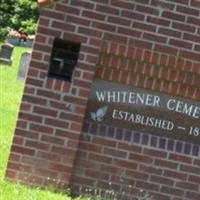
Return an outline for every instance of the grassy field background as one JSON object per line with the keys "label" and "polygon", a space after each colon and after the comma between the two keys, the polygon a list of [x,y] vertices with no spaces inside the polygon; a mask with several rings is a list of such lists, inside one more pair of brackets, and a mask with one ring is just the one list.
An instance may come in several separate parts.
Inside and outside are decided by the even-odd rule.
{"label": "grassy field background", "polygon": [[13,136],[15,126],[19,107],[24,86],[24,82],[17,79],[17,75],[20,58],[21,54],[26,51],[31,49],[19,47],[15,47],[13,54],[13,63],[11,67],[6,66],[4,65],[0,65],[0,200],[67,200],[71,199],[71,198],[61,194],[56,194],[51,191],[42,191],[38,189],[35,189],[23,186],[19,184],[13,183],[8,182],[4,180],[4,176],[8,158]]}

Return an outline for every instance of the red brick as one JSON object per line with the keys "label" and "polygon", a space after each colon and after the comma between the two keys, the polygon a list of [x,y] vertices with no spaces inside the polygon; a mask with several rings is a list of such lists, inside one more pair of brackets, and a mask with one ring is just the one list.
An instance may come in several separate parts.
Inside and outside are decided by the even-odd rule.
{"label": "red brick", "polygon": [[183,194],[184,194],[182,190],[171,188],[173,187],[162,186],[161,191],[162,193],[166,193],[177,196],[183,196]]}
{"label": "red brick", "polygon": [[37,91],[37,95],[43,97],[47,97],[45,98],[60,100],[60,95],[55,92],[51,91],[47,91],[39,89]]}
{"label": "red brick", "polygon": [[162,28],[160,27],[158,31],[159,33],[166,36],[166,35],[178,38],[182,37],[181,36],[181,31],[171,30],[172,29]]}
{"label": "red brick", "polygon": [[195,16],[197,16],[198,18],[199,14],[199,10],[197,9],[186,7],[179,5],[178,5],[176,9],[176,11],[181,12],[179,13],[187,14]]}
{"label": "red brick", "polygon": [[27,76],[36,77],[38,77],[39,74],[39,70],[33,69],[30,68],[28,71]]}
{"label": "red brick", "polygon": [[59,11],[60,11],[59,13],[59,15],[61,11],[61,14],[63,11],[63,13],[67,13],[77,15],[81,14],[80,13],[80,9],[76,8],[70,6],[70,7],[66,5],[60,4],[58,3],[56,6],[56,10]]}
{"label": "red brick", "polygon": [[57,146],[53,146],[51,150],[51,152],[56,153],[62,155],[69,156],[67,157],[72,157],[72,159],[75,155],[76,153],[77,152],[72,149],[65,147]]}
{"label": "red brick", "polygon": [[89,20],[81,18],[82,17],[74,16],[68,16],[68,21],[71,23],[78,24],[82,25],[89,26],[90,22]]}
{"label": "red brick", "polygon": [[47,70],[48,68],[48,64],[44,63],[40,61],[37,61],[31,60],[29,65],[29,69],[32,68],[32,69],[36,69],[39,70],[37,69],[42,70]]}
{"label": "red brick", "polygon": [[36,152],[32,149],[25,147],[23,147],[12,145],[11,150],[14,154],[15,151],[17,153],[29,155],[34,155],[35,153]]}
{"label": "red brick", "polygon": [[170,19],[184,22],[185,20],[185,15],[176,14],[176,13],[168,11],[164,11],[162,15],[164,17]]}
{"label": "red brick", "polygon": [[117,15],[119,14],[119,10],[120,9],[116,8],[111,7],[113,8],[103,5],[99,5],[97,4],[96,10],[103,13]]}
{"label": "red brick", "polygon": [[94,179],[92,179],[80,177],[73,176],[72,181],[78,184],[84,185],[87,186],[92,186],[94,183]]}
{"label": "red brick", "polygon": [[21,128],[26,129],[28,125],[29,124],[25,121],[18,119],[16,125],[17,128]]}
{"label": "red brick", "polygon": [[121,25],[126,26],[130,26],[131,22],[130,20],[117,17],[109,16],[108,18],[108,22],[112,23],[113,24]]}
{"label": "red brick", "polygon": [[53,152],[50,153],[42,151],[39,150],[37,153],[38,158],[40,158],[44,159],[45,162],[47,160],[52,162],[54,161],[57,162],[60,162],[61,158],[61,156],[57,154],[51,153]]}
{"label": "red brick", "polygon": [[42,87],[43,83],[43,81],[36,79],[28,77],[26,79],[26,84],[31,86]]}
{"label": "red brick", "polygon": [[47,16],[47,17],[56,19],[60,20],[64,20],[64,14],[61,14],[57,12],[52,11],[45,9],[44,8],[41,12],[41,16]]}
{"label": "red brick", "polygon": [[67,143],[68,147],[73,149],[76,150],[77,150],[77,149],[79,145],[79,141],[75,140],[71,140],[69,139]]}
{"label": "red brick", "polygon": [[9,179],[16,179],[16,177],[17,175],[15,171],[10,170],[6,170],[6,172],[5,176]]}
{"label": "red brick", "polygon": [[14,136],[13,141],[14,144],[17,145],[23,145],[24,140],[25,139],[20,137]]}
{"label": "red brick", "polygon": [[135,162],[127,161],[118,159],[114,159],[114,163],[116,166],[125,168],[130,169],[132,170],[137,169],[138,164]]}
{"label": "red brick", "polygon": [[167,26],[167,28],[170,24],[170,20],[163,19],[156,17],[148,16],[147,18],[147,22],[159,25],[163,26]]}
{"label": "red brick", "polygon": [[121,172],[121,168],[120,168],[116,166],[112,166],[104,164],[103,163],[100,167],[100,171],[101,171],[112,174],[120,174]]}
{"label": "red brick", "polygon": [[[41,43],[45,43],[47,39],[48,38],[44,35],[38,34],[36,34],[35,39],[35,41]],[[37,52],[32,52],[32,57],[35,57],[33,55]],[[41,57],[41,54],[40,55]]]}
{"label": "red brick", "polygon": [[77,43],[83,43],[87,42],[87,37],[86,36],[78,35],[67,32],[64,33],[64,38],[65,40]]}
{"label": "red brick", "polygon": [[99,145],[112,147],[116,147],[116,142],[114,141],[108,140],[101,138],[95,138],[92,140],[95,144],[96,143]]}
{"label": "red brick", "polygon": [[146,16],[142,13],[136,12],[131,12],[126,10],[122,10],[122,15],[123,17],[127,17],[127,18],[136,20],[143,21],[145,17]]}
{"label": "red brick", "polygon": [[174,181],[171,179],[164,177],[155,175],[151,175],[150,181],[163,185],[169,185],[170,186],[174,184]]}
{"label": "red brick", "polygon": [[60,119],[61,119],[77,122],[81,122],[83,120],[83,116],[77,115],[76,114],[68,113],[61,112],[60,115]]}
{"label": "red brick", "polygon": [[156,30],[156,26],[148,24],[147,24],[140,22],[136,22],[136,20],[133,24],[133,28],[142,29],[140,30],[146,31],[155,32]]}
{"label": "red brick", "polygon": [[131,36],[132,37],[140,37],[141,33],[141,32],[136,30],[132,30],[128,28],[124,28],[120,27],[118,29],[118,33]]}
{"label": "red brick", "polygon": [[177,182],[176,185],[177,188],[181,188],[185,190],[191,190],[198,191],[199,188],[198,185],[186,182]]}
{"label": "red brick", "polygon": [[163,2],[165,1],[152,0],[151,2],[151,6],[152,5],[156,7],[162,7],[163,9],[170,10],[174,10],[175,4],[172,4],[174,3],[169,1]]}
{"label": "red brick", "polygon": [[43,141],[49,143],[55,144],[56,143],[57,144],[64,145],[64,140],[57,137],[44,135],[41,137],[41,141]]}
{"label": "red brick", "polygon": [[101,37],[101,33],[102,35],[101,31],[100,31],[93,29],[87,28],[79,27],[78,32],[84,35],[95,37]]}
{"label": "red brick", "polygon": [[180,171],[187,173],[198,174],[200,173],[200,167],[194,167],[192,166],[188,167],[188,165],[181,165],[180,167]]}
{"label": "red brick", "polygon": [[192,52],[185,50],[180,50],[180,52],[179,56],[192,60],[199,61],[199,54],[194,52]]}
{"label": "red brick", "polygon": [[149,40],[149,41],[153,41],[161,43],[166,43],[167,39],[166,37],[158,36],[154,34],[144,33],[143,36],[143,38]]}
{"label": "red brick", "polygon": [[187,5],[189,4],[189,1],[187,0],[176,0],[176,2],[180,4]]}
{"label": "red brick", "polygon": [[140,164],[139,169],[140,171],[150,174],[156,174],[161,176],[162,174],[162,169],[156,167],[144,165],[142,164]]}
{"label": "red brick", "polygon": [[[58,31],[58,30],[50,28],[44,27],[39,26],[38,29],[37,29],[40,34],[46,34],[48,31],[48,33],[50,36],[59,37],[61,36],[61,32]],[[50,47],[49,50],[50,52]]]}
{"label": "red brick", "polygon": [[81,148],[88,151],[92,152],[101,153],[102,147],[98,145],[86,143],[81,143],[80,145],[80,149]]}
{"label": "red brick", "polygon": [[118,41],[119,43],[123,43],[124,44],[125,43],[126,45],[127,41],[127,37],[114,34],[109,33],[105,33],[105,35],[104,39],[106,40],[113,41],[113,42]]}
{"label": "red brick", "polygon": [[25,145],[25,146],[36,149],[49,150],[49,144],[44,143],[30,140],[26,140]]}
{"label": "red brick", "polygon": [[151,49],[152,47],[152,43],[150,41],[146,41],[135,39],[130,39],[130,45],[134,47],[144,48],[145,49]]}
{"label": "red brick", "polygon": [[200,37],[199,35],[187,33],[184,33],[183,39],[195,42],[199,41]]}
{"label": "red brick", "polygon": [[141,154],[138,154],[130,153],[129,158],[132,160],[140,162],[148,163],[152,163],[153,159],[149,156],[145,156]]}
{"label": "red brick", "polygon": [[187,23],[192,24],[199,26],[200,26],[200,22],[199,18],[195,18],[188,16],[187,21]]}
{"label": "red brick", "polygon": [[39,124],[32,124],[31,122],[30,126],[30,130],[37,131],[35,132],[40,132],[48,134],[52,134],[53,132],[53,128],[43,125]]}
{"label": "red brick", "polygon": [[[31,109],[31,105],[27,103],[23,102],[22,102],[20,106],[20,110],[25,111],[30,111]],[[25,90],[27,90],[26,88]],[[32,91],[32,90],[31,89],[31,91]]]}
{"label": "red brick", "polygon": [[71,5],[78,7],[88,8],[89,9],[93,9],[94,7],[94,3],[92,2],[84,2],[80,0],[75,0],[71,2]]}
{"label": "red brick", "polygon": [[143,12],[147,14],[156,15],[156,17],[159,13],[159,9],[154,8],[145,6],[143,5],[137,5],[136,7],[136,11],[139,11],[137,12],[143,13]]}
{"label": "red brick", "polygon": [[70,31],[71,32],[75,31],[75,26],[68,23],[59,22],[57,21],[53,21],[51,27],[60,30],[58,29],[63,30],[64,29],[66,31]]}
{"label": "red brick", "polygon": [[182,180],[186,180],[187,178],[187,174],[174,171],[166,170],[165,170],[163,175],[169,178],[179,179]]}
{"label": "red brick", "polygon": [[111,5],[116,6],[114,7],[119,7],[121,9],[133,10],[135,6],[134,5],[134,4],[130,2],[126,2],[120,1],[111,0]]}
{"label": "red brick", "polygon": [[34,49],[40,51],[49,52],[49,51],[51,48],[49,45],[45,44],[35,43],[34,45]]}
{"label": "red brick", "polygon": [[166,53],[169,54],[176,55],[177,53],[177,49],[172,47],[161,45],[155,45],[155,51],[160,52]]}
{"label": "red brick", "polygon": [[[35,51],[31,54],[31,58],[35,60],[41,60],[42,58],[42,54],[36,51]],[[45,43],[45,42],[44,41],[44,43]],[[29,71],[30,71],[30,70],[29,69]]]}
{"label": "red brick", "polygon": [[196,27],[194,26],[190,26],[192,25],[177,22],[173,22],[172,27],[175,29],[179,29],[177,30],[184,31],[194,33],[196,29]]}
{"label": "red brick", "polygon": [[136,0],[134,1],[142,4],[149,4],[149,0]]}
{"label": "red brick", "polygon": [[110,163],[111,164],[112,163],[112,159],[110,159],[110,157],[103,155],[93,153],[89,153],[88,157],[90,160],[94,160],[96,162],[104,163],[109,164]]}
{"label": "red brick", "polygon": [[105,15],[96,13],[97,12],[92,11],[88,11],[84,10],[82,14],[82,16],[86,17],[90,19],[102,20],[102,22],[105,18]]}
{"label": "red brick", "polygon": [[66,128],[66,130],[69,126],[69,123],[64,121],[55,119],[47,118],[45,120],[45,124],[51,126],[59,127],[62,128]]}
{"label": "red brick", "polygon": [[38,107],[34,106],[33,112],[38,114],[52,116],[52,117],[56,117],[57,113],[57,112],[58,111],[54,110],[47,108],[40,107],[36,106]]}
{"label": "red brick", "polygon": [[70,166],[67,166],[63,164],[54,164],[52,163],[49,168],[50,170],[51,168],[54,172],[54,169],[56,171],[65,172],[69,172],[70,173],[72,169],[71,168]]}
{"label": "red brick", "polygon": [[57,129],[55,135],[57,136],[66,138],[67,137],[71,139],[78,140],[80,136],[78,136],[80,135],[76,133],[72,133],[67,130],[64,131],[64,130]]}
{"label": "red brick", "polygon": [[192,49],[192,43],[187,42],[183,40],[171,39],[170,38],[169,44],[174,46],[180,48]]}
{"label": "red brick", "polygon": [[197,200],[199,197],[199,191],[198,193],[189,191],[186,192],[186,197],[193,200]]}
{"label": "red brick", "polygon": [[158,184],[143,182],[145,181],[136,181],[136,187],[137,187],[141,188],[145,190],[146,188],[146,190],[150,190],[159,191],[159,185]]}
{"label": "red brick", "polygon": [[40,122],[41,124],[42,120],[42,118],[43,117],[32,114],[29,114],[21,111],[20,113],[19,111],[19,115],[18,115],[20,119],[28,120],[29,121]]}
{"label": "red brick", "polygon": [[163,159],[167,157],[167,153],[162,151],[150,149],[145,148],[143,151],[143,155],[144,154],[151,156],[158,157],[164,158]]}

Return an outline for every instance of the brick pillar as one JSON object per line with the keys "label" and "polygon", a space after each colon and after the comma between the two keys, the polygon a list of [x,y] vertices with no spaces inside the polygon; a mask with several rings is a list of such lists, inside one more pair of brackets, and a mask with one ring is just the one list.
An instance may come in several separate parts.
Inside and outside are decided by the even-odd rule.
{"label": "brick pillar", "polygon": [[[68,24],[63,21],[66,15],[65,13],[57,13],[52,9],[44,9],[39,20],[39,25],[34,46],[23,95],[19,113],[14,137],[6,173],[7,180],[16,180],[23,183],[43,187],[53,186],[57,188],[64,189],[68,187],[70,180],[78,146],[80,134],[82,127],[87,102],[90,91],[90,86],[92,82],[95,70],[100,44],[101,31],[94,31],[87,28],[81,28],[77,25]],[[56,37],[69,41],[81,43],[81,47],[78,62],[73,75],[72,82],[68,82],[54,79],[48,77],[48,71],[54,37]],[[69,11],[75,14],[81,11],[77,9],[73,8]],[[85,23],[88,21],[83,19],[76,23]],[[59,8],[60,9],[68,9],[67,5]]]}

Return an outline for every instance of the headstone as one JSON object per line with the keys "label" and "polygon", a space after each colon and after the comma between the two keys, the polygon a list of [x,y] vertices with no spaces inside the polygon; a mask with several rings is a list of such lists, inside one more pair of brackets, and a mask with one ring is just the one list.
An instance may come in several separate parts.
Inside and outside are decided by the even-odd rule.
{"label": "headstone", "polygon": [[4,43],[1,47],[0,56],[0,64],[11,65],[12,63],[12,54],[14,46],[8,43],[5,44]]}
{"label": "headstone", "polygon": [[17,79],[24,80],[25,80],[27,72],[28,67],[30,62],[31,54],[30,52],[24,52],[21,56],[19,67],[18,76],[17,74]]}

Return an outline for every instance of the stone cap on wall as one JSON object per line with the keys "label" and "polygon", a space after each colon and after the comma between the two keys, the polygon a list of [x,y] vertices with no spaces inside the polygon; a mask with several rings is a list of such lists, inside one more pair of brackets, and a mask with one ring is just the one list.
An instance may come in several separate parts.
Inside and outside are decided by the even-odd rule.
{"label": "stone cap on wall", "polygon": [[39,6],[42,7],[46,6],[56,1],[57,0],[37,0]]}

